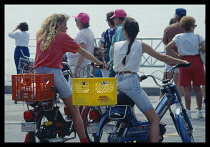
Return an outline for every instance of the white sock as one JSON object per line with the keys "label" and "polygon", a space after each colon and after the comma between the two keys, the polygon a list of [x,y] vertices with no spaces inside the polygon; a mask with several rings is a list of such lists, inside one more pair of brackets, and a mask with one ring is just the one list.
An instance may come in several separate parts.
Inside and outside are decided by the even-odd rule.
{"label": "white sock", "polygon": [[197,110],[197,113],[201,113],[202,111],[201,110]]}
{"label": "white sock", "polygon": [[186,112],[189,113],[192,111],[187,109],[186,108]]}

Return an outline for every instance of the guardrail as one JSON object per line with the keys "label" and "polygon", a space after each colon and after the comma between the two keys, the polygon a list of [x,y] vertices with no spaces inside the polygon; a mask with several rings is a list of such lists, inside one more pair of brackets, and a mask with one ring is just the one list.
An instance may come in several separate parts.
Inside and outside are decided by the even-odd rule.
{"label": "guardrail", "polygon": [[[146,43],[152,47],[153,49],[162,54],[165,54],[165,50],[164,47],[165,49],[163,42],[162,43],[162,38],[158,37],[153,37],[149,38],[137,38],[137,40],[140,40]],[[157,67],[161,68],[165,67],[165,63],[162,62],[146,54],[143,54],[143,56],[141,62],[141,67]],[[30,50],[32,51],[31,54],[34,55],[35,55],[35,47],[36,47],[35,45],[36,39],[30,39],[29,43],[33,45],[29,45]],[[101,38],[96,38],[95,41],[95,45],[97,45],[97,47],[100,39]],[[33,49],[34,47],[34,51],[33,53]]]}

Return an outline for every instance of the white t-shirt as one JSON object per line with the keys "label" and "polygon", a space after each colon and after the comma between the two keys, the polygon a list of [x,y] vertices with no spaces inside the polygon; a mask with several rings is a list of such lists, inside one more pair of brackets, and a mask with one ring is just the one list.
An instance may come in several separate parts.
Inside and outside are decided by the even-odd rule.
{"label": "white t-shirt", "polygon": [[175,42],[178,50],[178,52],[181,56],[190,55],[195,55],[199,54],[200,43],[204,41],[203,37],[200,35],[192,33],[182,33],[178,34],[171,40]]}
{"label": "white t-shirt", "polygon": [[128,47],[129,42],[125,41],[116,42],[114,45],[114,49],[113,62],[113,70],[116,72],[129,71],[138,73],[137,72],[139,71],[141,58],[142,58],[142,42],[138,40],[135,40],[132,45],[130,51],[131,52],[127,55],[125,65],[122,64],[122,61],[126,54]]}
{"label": "white t-shirt", "polygon": [[17,31],[15,32],[10,32],[8,35],[9,37],[15,39],[15,42],[16,46],[21,46],[28,47],[29,40],[30,34],[28,32],[24,31]]}
{"label": "white t-shirt", "polygon": [[[81,29],[80,32],[79,32],[74,40],[79,44],[81,43],[85,43],[86,45],[86,50],[92,54],[94,54],[94,35],[91,29],[87,28],[83,28],[85,29]],[[67,54],[67,60],[69,65],[71,66],[75,66],[76,63],[78,58],[79,53],[74,54],[69,52]],[[91,63],[91,61],[85,58],[84,58],[83,62],[81,66],[82,67],[83,67],[89,63],[90,61]]]}

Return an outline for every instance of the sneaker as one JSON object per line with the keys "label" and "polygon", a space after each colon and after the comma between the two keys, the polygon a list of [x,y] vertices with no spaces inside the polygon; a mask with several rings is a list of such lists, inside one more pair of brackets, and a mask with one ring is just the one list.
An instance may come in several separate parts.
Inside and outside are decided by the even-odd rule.
{"label": "sneaker", "polygon": [[197,118],[202,118],[203,117],[203,113],[201,112],[197,112]]}
{"label": "sneaker", "polygon": [[191,111],[187,111],[187,116],[188,114],[189,119],[191,119]]}
{"label": "sneaker", "polygon": [[176,109],[178,108],[182,109],[181,108],[180,104],[176,104],[178,103],[174,104],[176,105]]}

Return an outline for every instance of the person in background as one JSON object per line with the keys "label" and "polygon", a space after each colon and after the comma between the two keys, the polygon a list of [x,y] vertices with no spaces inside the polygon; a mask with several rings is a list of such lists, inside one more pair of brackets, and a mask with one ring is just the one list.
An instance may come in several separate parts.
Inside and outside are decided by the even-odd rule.
{"label": "person in background", "polygon": [[170,19],[169,24],[170,25],[175,24],[173,23],[177,23],[176,22],[174,17]]}
{"label": "person in background", "polygon": [[[170,50],[174,57],[175,56],[184,60],[186,60],[191,63],[192,67],[190,68],[180,68],[180,86],[184,86],[184,95],[185,99],[186,111],[190,119],[191,117],[191,87],[192,85],[196,96],[197,108],[197,118],[199,118],[203,117],[202,114],[201,107],[202,109],[202,92],[200,87],[201,85],[205,85],[204,68],[204,67],[199,55],[199,49],[203,50],[205,53],[205,45],[204,40],[202,36],[197,34],[194,34],[194,31],[197,25],[195,24],[196,20],[193,17],[189,16],[184,16],[180,21],[181,28],[182,27],[185,31],[185,33],[178,34],[173,38],[171,42],[170,41],[166,47],[166,50]],[[175,45],[176,47],[177,45],[178,53],[174,52],[172,49]]]}
{"label": "person in background", "polygon": [[113,57],[113,68],[116,73],[118,91],[123,93],[130,97],[134,102],[138,108],[146,117],[150,123],[149,134],[149,142],[159,142],[159,125],[160,119],[153,107],[147,95],[140,85],[139,77],[137,73],[139,71],[141,59],[144,52],[155,58],[161,61],[170,64],[183,63],[189,63],[186,61],[182,60],[166,55],[161,54],[157,52],[147,44],[135,39],[139,31],[139,26],[137,21],[133,18],[127,17],[123,23],[122,29],[124,35],[126,39],[125,41],[116,42],[113,46],[113,51],[112,49]]}
{"label": "person in background", "polygon": [[116,27],[116,31],[112,39],[112,41],[109,52],[109,59],[110,59],[108,63],[107,64],[107,68],[109,68],[109,77],[114,77],[115,75],[115,73],[113,69],[113,62],[112,51],[112,47],[114,43],[120,41],[124,41],[125,39],[124,35],[123,34],[122,28],[122,24],[127,15],[125,10],[123,9],[116,9],[113,16],[109,18],[114,20],[114,24]]}
{"label": "person in background", "polygon": [[[165,71],[169,69],[166,69],[165,69],[163,77],[163,79],[164,81],[167,77],[168,79],[168,74],[169,74],[171,73]],[[175,17],[174,17],[170,19],[169,24],[170,25],[174,24],[175,22],[176,24]],[[162,98],[162,92],[160,90],[160,98]],[[169,65],[166,64],[166,67],[168,68]],[[177,69],[176,70],[177,72]]]}
{"label": "person in background", "polygon": [[[177,8],[175,11],[174,22],[176,22],[170,25],[165,28],[162,40],[165,46],[166,45],[167,45],[173,38],[176,34],[184,33],[184,29],[180,26],[180,21],[183,16],[186,16],[186,10],[182,8]],[[179,70],[177,67],[174,72],[174,82],[177,87],[179,94],[182,98],[183,92],[183,87],[180,86],[179,81]],[[173,65],[166,64],[164,74],[164,79],[170,79],[172,78],[172,74],[169,72],[171,69]],[[172,56],[173,54],[172,55],[171,51],[166,50],[166,55],[168,55]],[[171,49],[176,52],[177,52],[177,47],[175,46]],[[160,91],[160,98],[162,97],[162,93]]]}
{"label": "person in background", "polygon": [[67,29],[67,23],[69,16],[65,14],[53,14],[47,17],[36,34],[36,54],[35,58],[34,67],[35,73],[54,73],[54,85],[58,93],[71,115],[74,123],[74,128],[77,133],[79,137],[81,142],[88,142],[88,139],[86,137],[83,121],[80,114],[78,107],[72,104],[72,91],[70,85],[65,78],[62,73],[61,69],[63,68],[62,63],[64,54],[67,52],[78,53],[88,59],[99,65],[103,65],[103,63],[98,60],[90,53],[84,49],[77,43],[66,33]]}
{"label": "person in background", "polygon": [[[206,102],[206,85],[202,85],[202,90],[204,99],[203,100],[204,105]],[[206,78],[206,63],[205,61],[204,68],[204,72]]]}
{"label": "person in background", "polygon": [[[63,62],[67,62],[67,53],[65,53],[63,57]],[[67,65],[63,65],[62,71],[68,70],[68,69]],[[69,76],[69,75],[64,75],[65,78],[68,82]]]}
{"label": "person in background", "polygon": [[[25,56],[30,57],[30,54],[28,46],[29,42],[30,35],[27,31],[29,30],[28,25],[26,22],[23,22],[19,24],[13,31],[8,34],[9,37],[15,39],[15,43],[16,47],[14,53],[14,59],[16,67],[17,74],[19,74],[22,72],[19,68],[18,70],[19,60],[21,56],[22,58],[24,53]],[[23,54],[21,53],[23,52]],[[21,31],[18,31],[19,30]],[[22,49],[22,52],[21,51]]]}
{"label": "person in background", "polygon": [[[90,24],[89,25],[90,18],[88,14],[83,12],[82,12],[75,16],[71,16],[75,18],[76,25],[78,28],[80,30],[75,38],[75,41],[84,49],[93,55],[94,53],[94,35],[91,29],[89,28]],[[88,74],[84,73],[84,75],[79,72],[81,68],[85,67],[87,65],[91,62],[89,59],[85,59],[82,55],[69,53],[67,55],[67,60],[70,66],[72,71],[75,78],[82,78]],[[71,82],[71,78],[69,78],[70,84]]]}
{"label": "person in background", "polygon": [[[23,73],[22,72],[19,68],[18,70],[19,62],[19,61],[21,57],[24,58],[24,56],[30,57],[30,54],[28,46],[30,35],[27,31],[29,30],[28,25],[26,22],[23,22],[19,24],[13,31],[8,34],[9,37],[15,39],[15,45],[16,45],[14,53],[14,58],[16,69],[17,74]],[[17,101],[13,102],[16,104],[17,104]],[[18,31],[19,30],[21,31]]]}
{"label": "person in background", "polygon": [[[110,13],[109,11],[106,15],[106,20],[108,24],[109,28],[104,31],[101,36],[99,48],[103,48],[107,50],[104,53],[104,58],[106,63],[110,62],[109,61],[109,50],[112,42],[112,38],[115,33],[115,29],[116,29],[113,19],[110,19],[110,17],[114,15],[114,13],[112,10]],[[103,77],[109,77],[108,69],[104,69],[102,70],[101,70]]]}

